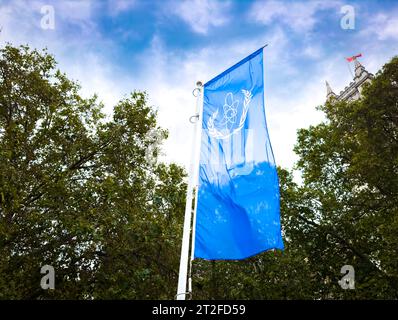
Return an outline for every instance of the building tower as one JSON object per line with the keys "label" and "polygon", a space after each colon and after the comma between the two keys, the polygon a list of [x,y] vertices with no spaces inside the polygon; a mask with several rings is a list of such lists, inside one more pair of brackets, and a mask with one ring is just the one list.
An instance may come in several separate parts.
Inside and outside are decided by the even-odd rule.
{"label": "building tower", "polygon": [[364,66],[356,59],[354,59],[355,67],[355,75],[353,81],[341,91],[339,95],[336,95],[331,88],[328,82],[326,80],[326,86],[327,92],[326,101],[333,98],[339,101],[353,101],[359,99],[361,96],[361,94],[364,84],[371,81],[374,77],[374,75],[366,70]]}

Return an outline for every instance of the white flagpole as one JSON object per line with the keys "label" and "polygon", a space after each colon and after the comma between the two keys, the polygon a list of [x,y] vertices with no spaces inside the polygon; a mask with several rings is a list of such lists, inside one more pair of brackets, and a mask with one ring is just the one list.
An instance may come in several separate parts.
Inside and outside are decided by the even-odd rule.
{"label": "white flagpole", "polygon": [[195,245],[196,222],[197,210],[198,197],[199,185],[199,175],[200,155],[200,151],[202,132],[202,126],[203,104],[203,96],[204,92],[203,86],[198,98],[199,106],[199,111],[198,124],[196,128],[196,135],[195,140],[196,138],[195,145],[197,146],[196,151],[194,162],[193,183],[195,194],[194,209],[193,214],[191,244],[191,253],[189,274],[188,285],[188,291],[191,295],[192,291],[192,263],[194,259]]}
{"label": "white flagpole", "polygon": [[[183,233],[180,263],[178,285],[176,299],[179,300],[185,300],[186,294],[191,292],[191,281],[189,284],[189,289],[187,293],[187,278],[189,258],[189,248],[191,232],[192,216],[192,206],[194,186],[197,186],[199,161],[200,138],[202,123],[202,113],[203,109],[202,104],[203,87],[201,82],[197,82],[197,88],[193,91],[198,91],[197,95],[195,116],[190,118],[196,117],[197,119],[195,123],[194,133],[192,141],[192,148],[190,168],[189,172],[186,199]],[[192,239],[192,251],[194,239]],[[196,210],[196,204],[194,210]],[[194,216],[195,218],[195,211]]]}

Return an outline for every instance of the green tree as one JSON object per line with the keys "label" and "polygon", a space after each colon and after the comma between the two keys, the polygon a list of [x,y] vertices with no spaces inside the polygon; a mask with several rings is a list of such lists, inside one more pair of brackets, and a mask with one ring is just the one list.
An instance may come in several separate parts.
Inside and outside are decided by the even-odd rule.
{"label": "green tree", "polygon": [[[319,281],[327,284],[329,279],[334,286],[322,288],[329,298],[398,298],[398,115],[398,58],[394,58],[376,75],[373,81],[364,88],[362,99],[352,102],[339,102],[332,100],[319,108],[326,113],[327,121],[319,125],[300,130],[298,134],[298,142],[295,149],[299,156],[298,167],[302,172],[304,180],[303,195],[307,194],[311,202],[302,209],[303,214],[301,219],[313,233],[311,243],[307,250],[313,269],[319,272]],[[356,290],[342,291],[337,284],[338,270],[343,264],[352,264],[356,272]]]}
{"label": "green tree", "polygon": [[[149,156],[156,160],[158,156],[158,145],[168,133],[157,126],[155,111],[148,105],[145,93],[135,92],[118,103],[110,121],[106,121],[96,97],[84,99],[79,95],[79,85],[57,70],[54,58],[45,52],[39,52],[24,46],[16,48],[9,45],[0,50],[0,298],[24,299],[63,298],[169,298],[174,296],[176,283],[184,198],[183,170],[175,165],[158,164],[154,161],[148,161]],[[44,291],[40,286],[40,267],[47,263],[55,268],[55,290]]]}

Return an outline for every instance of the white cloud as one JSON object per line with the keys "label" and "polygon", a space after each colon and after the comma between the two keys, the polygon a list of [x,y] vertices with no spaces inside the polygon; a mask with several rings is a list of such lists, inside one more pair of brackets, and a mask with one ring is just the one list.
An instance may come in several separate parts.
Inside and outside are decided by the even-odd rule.
{"label": "white cloud", "polygon": [[391,39],[392,40],[398,40],[398,14],[390,13],[388,15],[385,13],[380,13],[370,18],[370,21],[367,26],[362,32],[363,35],[366,36],[376,35],[378,39],[383,41]]}
{"label": "white cloud", "polygon": [[[187,119],[194,113],[195,99],[191,93],[197,80],[206,82],[257,49],[268,42],[269,46],[266,50],[266,72],[267,116],[270,134],[277,163],[290,168],[295,160],[292,150],[296,137],[296,129],[305,126],[311,121],[316,121],[317,117],[314,113],[314,107],[324,94],[324,88],[314,74],[317,84],[307,87],[293,95],[289,92],[289,87],[283,88],[276,87],[281,77],[285,79],[300,79],[297,67],[292,63],[290,45],[284,30],[278,28],[269,28],[266,33],[256,35],[243,41],[239,40],[205,46],[199,50],[185,50],[184,53],[177,54],[168,48],[159,37],[154,36],[151,47],[142,53],[140,60],[141,72],[136,71],[133,76],[123,76],[113,63],[96,51],[92,44],[105,43],[94,31],[93,38],[87,37],[65,40],[68,36],[62,31],[62,25],[58,25],[56,32],[51,38],[47,38],[48,34],[39,28],[28,36],[27,30],[31,29],[30,24],[35,22],[36,17],[26,19],[23,25],[16,24],[21,16],[19,11],[13,7],[18,13],[6,26],[10,30],[9,39],[31,44],[35,47],[49,46],[50,52],[54,53],[61,69],[71,78],[79,80],[82,85],[82,96],[89,96],[96,92],[105,104],[107,112],[111,114],[112,106],[124,95],[135,89],[146,90],[149,95],[150,103],[159,110],[159,124],[170,131],[170,135],[163,148],[166,155],[164,160],[181,164],[188,167],[190,161],[192,126]],[[82,23],[90,23],[93,17],[93,7],[83,6],[81,12],[75,18],[76,23],[88,19]],[[228,4],[219,2],[195,2],[194,6],[200,5],[211,11],[208,6],[215,10]],[[216,23],[209,17],[195,25],[203,32]],[[71,15],[71,10],[63,11],[63,16]],[[112,49],[113,43],[107,43],[108,51]],[[319,92],[319,97],[315,100],[313,92]],[[209,16],[215,15],[214,10]]]}
{"label": "white cloud", "polygon": [[[0,35],[0,41],[3,42],[11,41],[13,42],[25,38],[25,34],[17,31],[24,30],[30,30],[34,33],[35,28],[39,28],[40,24],[40,7],[35,9],[32,2],[25,4],[20,1],[16,1],[11,4],[2,4],[0,7],[0,26],[2,27],[2,31]],[[36,16],[31,13],[35,13],[36,11]]]}
{"label": "white cloud", "polygon": [[[78,81],[82,86],[81,93],[85,98],[97,93],[106,106],[106,110],[110,113],[114,104],[121,98],[132,90],[131,82],[117,72],[110,62],[97,53],[94,44],[100,41],[105,46],[111,47],[111,43],[101,38],[93,22],[96,9],[92,1],[69,1],[54,2],[56,21],[55,30],[44,30],[40,28],[40,20],[42,16],[40,12],[41,7],[47,2],[43,1],[16,1],[0,6],[0,24],[3,28],[0,37],[0,47],[9,42],[15,46],[28,43],[30,47],[39,49],[47,47],[49,53],[54,55],[60,69],[70,78]],[[78,38],[70,33],[66,24],[78,25],[81,33]]]}
{"label": "white cloud", "polygon": [[[315,63],[313,72],[302,74],[302,66],[296,65],[292,56],[298,53],[293,49],[285,30],[272,25],[271,21],[282,15],[288,19],[285,12],[275,7],[269,18],[263,17],[271,25],[264,32],[245,39],[232,39],[228,42],[204,46],[198,50],[186,50],[177,54],[163,43],[161,38],[154,36],[151,47],[142,53],[137,64],[141,68],[131,72],[131,76],[124,70],[119,70],[116,63],[102,55],[97,49],[100,43],[107,47],[106,52],[112,52],[114,43],[105,41],[96,31],[92,22],[95,8],[86,6],[74,17],[76,24],[80,21],[86,25],[94,27],[93,36],[76,37],[66,34],[62,24],[58,24],[54,34],[39,29],[40,9],[35,16],[17,0],[12,5],[0,7],[0,21],[4,28],[0,40],[11,40],[14,44],[28,43],[37,48],[48,46],[50,52],[54,53],[62,71],[82,84],[82,95],[88,96],[96,92],[105,103],[107,112],[111,113],[112,106],[124,95],[135,89],[146,90],[149,95],[150,103],[159,109],[159,124],[170,131],[170,136],[163,148],[166,154],[165,160],[179,163],[188,167],[190,158],[192,127],[188,120],[194,111],[195,99],[191,93],[198,79],[206,82],[264,44],[270,44],[266,50],[266,77],[265,81],[267,120],[275,157],[278,165],[291,168],[296,158],[292,150],[296,140],[296,130],[318,122],[323,119],[322,113],[315,110],[315,106],[323,103],[326,95],[324,80],[328,80],[337,93],[351,81],[344,58],[344,53],[340,56],[330,55]],[[201,26],[196,32],[205,32],[212,26],[218,25],[213,21],[229,21],[222,18],[225,11],[220,10],[220,6],[228,10],[228,4],[224,2],[196,2],[191,3],[191,9],[200,4],[202,12],[211,11],[208,6],[213,6],[211,16],[221,17],[216,19],[195,17],[190,18],[195,27]],[[364,58],[364,65],[371,71],[376,71],[393,49],[387,52],[378,48],[372,48],[373,42],[361,41]],[[318,58],[323,52],[318,43],[308,42],[308,46],[303,49],[302,54],[309,57]],[[178,14],[198,16],[197,11],[188,12],[183,11]],[[72,10],[63,11],[61,18],[74,14]],[[380,19],[379,23],[388,25],[387,20]],[[307,26],[295,25],[301,28],[308,28],[314,21]],[[290,17],[297,18],[291,12]],[[195,19],[201,20],[195,23]]]}
{"label": "white cloud", "polygon": [[170,6],[169,10],[189,24],[192,29],[197,33],[206,34],[209,28],[221,26],[227,23],[229,19],[228,16],[228,11],[230,4],[229,2],[225,2],[210,0],[184,0],[175,2]]}
{"label": "white cloud", "polygon": [[[70,27],[77,28],[82,38],[85,37],[95,38],[99,36],[96,23],[95,22],[95,15],[99,4],[93,0],[78,1],[70,0],[65,0],[61,1],[47,1],[54,6],[55,16],[55,28],[58,34],[62,33],[63,31]],[[46,1],[35,1],[37,7],[47,4]]]}
{"label": "white cloud", "polygon": [[383,40],[391,38],[397,40],[398,40],[398,18],[396,17],[393,19],[389,19],[386,23],[384,27],[380,30],[379,35],[380,39]]}
{"label": "white cloud", "polygon": [[[61,16],[64,19],[73,22],[77,22],[79,23],[84,22],[88,22],[91,20],[93,13],[93,2],[89,0],[90,1],[81,1],[66,0],[60,1],[55,3],[57,10],[57,15]],[[45,4],[45,0],[37,3]]]}
{"label": "white cloud", "polygon": [[108,0],[108,5],[109,13],[113,16],[115,16],[123,12],[129,11],[130,10],[134,8],[137,4],[136,0]]}
{"label": "white cloud", "polygon": [[303,55],[310,58],[314,59],[318,59],[323,55],[323,51],[321,46],[315,45],[307,45],[302,52]]}
{"label": "white cloud", "polygon": [[294,2],[270,1],[258,0],[253,5],[249,13],[249,18],[254,20],[254,21],[265,25],[269,25],[275,22],[282,22],[287,25],[295,31],[300,32],[305,32],[313,29],[319,19],[317,15],[318,11],[330,8],[340,8],[340,1],[314,1]]}
{"label": "white cloud", "polygon": [[[273,92],[273,74],[295,75],[297,71],[289,61],[288,40],[283,30],[278,28],[270,29],[268,33],[245,40],[206,46],[199,50],[186,51],[177,55],[163,44],[162,40],[155,36],[149,49],[143,52],[140,59],[141,72],[136,71],[134,76],[123,76],[113,63],[105,58],[92,47],[92,43],[105,40],[95,37],[90,40],[86,38],[71,39],[71,42],[64,39],[70,36],[63,34],[62,24],[53,36],[47,38],[48,33],[39,28],[28,35],[27,30],[32,29],[31,24],[35,22],[35,17],[25,20],[23,25],[16,24],[21,16],[21,11],[9,21],[5,27],[9,30],[8,39],[13,42],[28,43],[33,47],[41,48],[48,45],[50,53],[54,53],[60,67],[70,78],[78,80],[82,86],[82,95],[86,97],[96,93],[105,104],[107,112],[111,114],[112,106],[124,95],[135,89],[146,90],[149,95],[150,103],[159,110],[159,124],[171,133],[163,148],[166,154],[164,160],[181,164],[188,167],[190,161],[192,126],[187,119],[194,113],[195,99],[191,93],[197,80],[207,81],[266,43],[270,44],[266,52],[267,76],[266,84],[270,102],[267,106],[272,142],[277,159],[284,159],[278,163],[282,165],[293,163],[287,149],[291,146],[285,141],[294,141],[295,135],[294,131],[287,133],[282,122],[283,115],[277,115],[289,106],[286,96],[276,96]],[[112,43],[108,43],[108,50],[112,50]],[[90,11],[84,11],[89,20]],[[2,10],[5,15],[10,12]]]}
{"label": "white cloud", "polygon": [[[10,41],[15,44],[26,43],[37,45],[38,47],[51,46],[57,42],[62,42],[66,37],[73,41],[74,35],[65,31],[69,27],[78,28],[82,37],[94,39],[99,36],[93,21],[93,17],[95,9],[95,4],[92,0],[82,1],[37,1],[39,0],[27,1],[17,0],[6,3],[0,6],[0,23],[3,27],[2,37],[0,37],[1,41]],[[54,6],[55,30],[45,30],[41,28],[41,21],[44,15],[40,11],[44,5]],[[65,45],[69,44],[64,42]]]}
{"label": "white cloud", "polygon": [[81,84],[82,87],[80,93],[83,97],[87,98],[91,96],[95,93],[98,94],[99,99],[104,103],[105,109],[104,111],[111,116],[113,108],[121,98],[133,91],[133,80],[127,77],[123,76],[112,67],[112,65],[94,52],[89,51],[85,52],[81,51],[79,55],[79,61],[64,55],[55,57],[59,62],[59,66],[61,70],[66,72],[68,77],[77,81]]}

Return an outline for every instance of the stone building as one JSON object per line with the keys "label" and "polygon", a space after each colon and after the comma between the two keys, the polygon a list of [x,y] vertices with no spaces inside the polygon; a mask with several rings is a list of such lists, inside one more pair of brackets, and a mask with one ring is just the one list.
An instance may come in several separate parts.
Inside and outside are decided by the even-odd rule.
{"label": "stone building", "polygon": [[326,80],[327,95],[326,100],[333,98],[339,101],[353,101],[359,99],[361,96],[362,89],[364,84],[371,81],[373,79],[374,75],[366,70],[364,66],[360,62],[355,59],[354,61],[355,65],[355,75],[353,81],[341,91],[339,95],[336,95],[331,88],[328,82]]}

